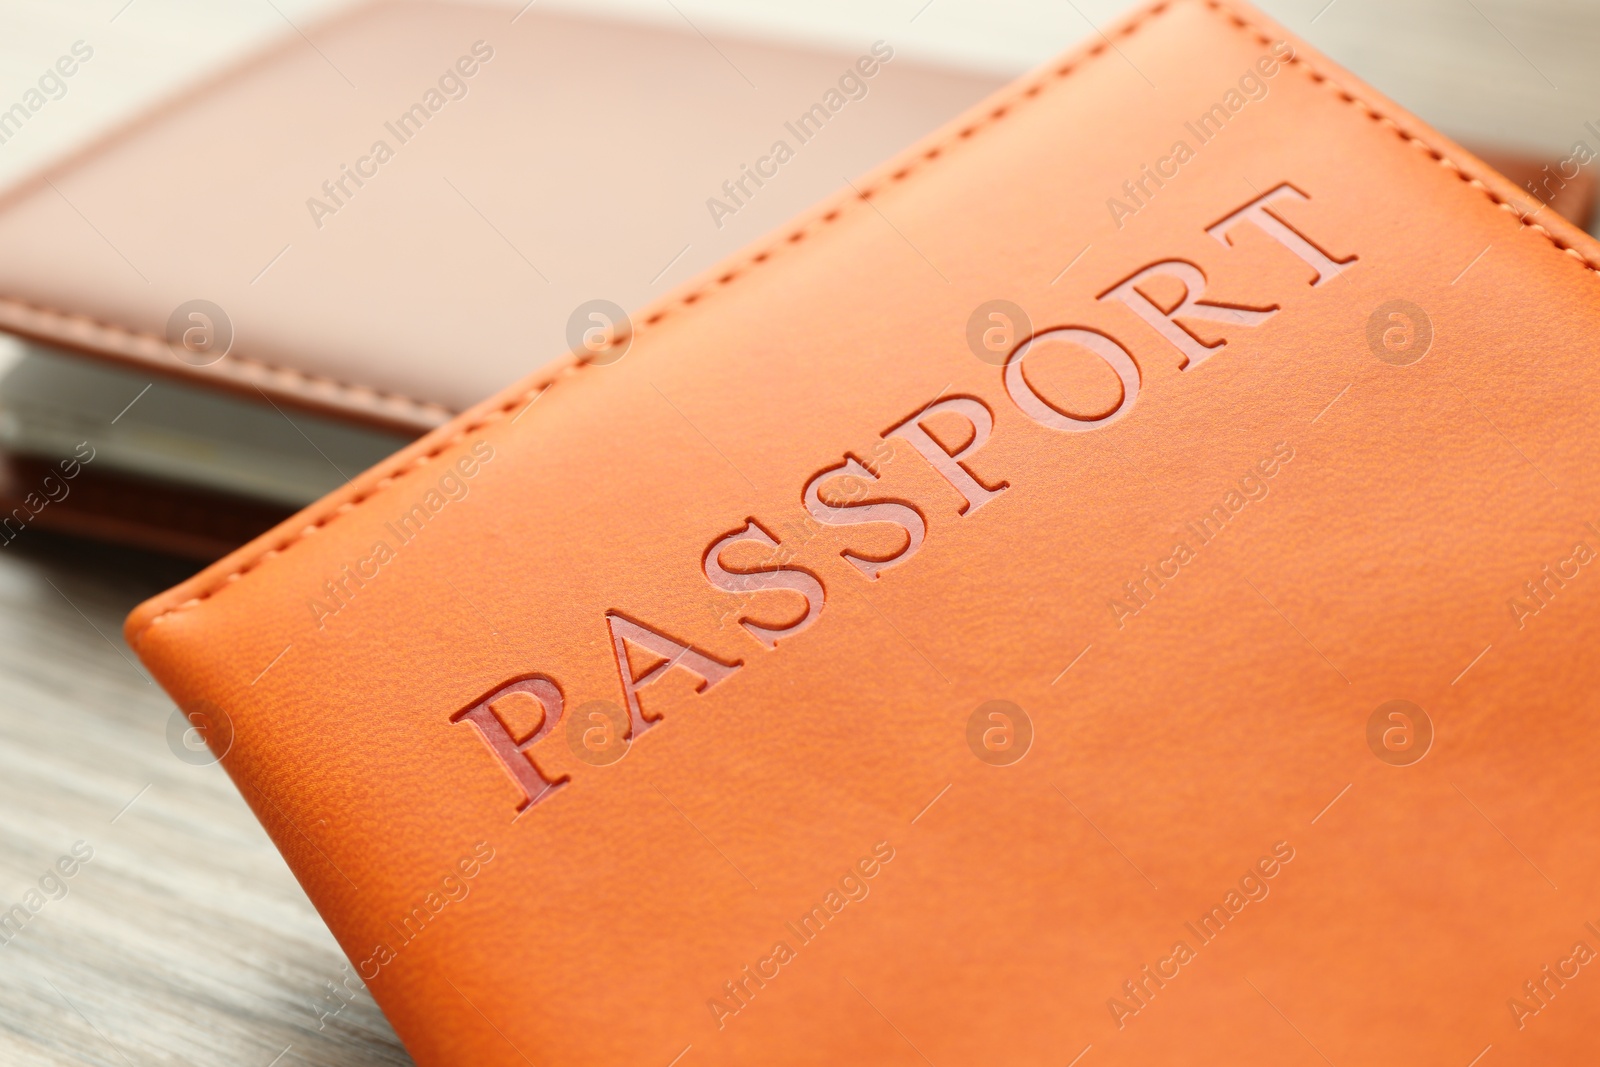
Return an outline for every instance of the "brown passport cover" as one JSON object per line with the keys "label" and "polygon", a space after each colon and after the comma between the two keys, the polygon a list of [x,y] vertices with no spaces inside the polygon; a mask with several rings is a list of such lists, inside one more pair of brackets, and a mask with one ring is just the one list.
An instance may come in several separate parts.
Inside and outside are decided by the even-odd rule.
{"label": "brown passport cover", "polygon": [[[993,90],[994,78],[919,67],[893,55],[862,77],[854,65],[875,43],[840,55],[736,40],[517,7],[398,0],[361,5],[225,73],[0,199],[0,329],[190,380],[420,433],[569,349],[568,321],[579,305],[599,297],[631,310],[722,258]],[[220,308],[232,327],[230,354],[204,367],[175,359],[171,345],[189,323],[176,309],[200,298]],[[795,133],[789,129],[821,101],[829,106]],[[793,158],[761,164],[782,139]],[[747,176],[753,166],[770,173],[759,186]]]}

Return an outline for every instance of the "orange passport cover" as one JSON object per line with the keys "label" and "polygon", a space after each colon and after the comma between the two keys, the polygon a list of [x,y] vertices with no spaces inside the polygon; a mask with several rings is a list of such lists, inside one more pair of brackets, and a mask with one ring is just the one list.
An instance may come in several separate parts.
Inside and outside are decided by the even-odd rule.
{"label": "orange passport cover", "polygon": [[132,616],[128,639],[211,741],[419,1064],[1351,1064],[1540,1065],[1591,1062],[1600,1007],[1596,595],[1598,246],[1443,138],[1242,6],[1178,0],[1150,7],[1002,94],[636,320],[611,348],[497,395]]}

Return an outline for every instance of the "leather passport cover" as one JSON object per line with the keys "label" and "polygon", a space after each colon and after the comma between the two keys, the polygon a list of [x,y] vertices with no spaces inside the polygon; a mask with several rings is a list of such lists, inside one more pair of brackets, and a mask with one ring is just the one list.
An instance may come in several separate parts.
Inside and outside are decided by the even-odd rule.
{"label": "leather passport cover", "polygon": [[28,456],[0,455],[0,522],[12,540],[30,527],[140,548],[203,562],[215,561],[282,519],[292,509],[259,499],[193,488],[121,472],[81,467],[72,481],[62,479],[61,464],[74,464],[71,458],[55,463]]}
{"label": "leather passport cover", "polygon": [[1600,1016],[1596,556],[1599,247],[1450,143],[1243,6],[1175,0],[1141,10],[636,317],[629,343],[530,379],[480,405],[130,617],[128,640],[213,744],[419,1064],[1445,1064],[1589,1063]]}
{"label": "leather passport cover", "polygon": [[[671,29],[547,12],[536,6],[398,0],[363,4],[284,40],[0,198],[0,329],[98,357],[296,407],[421,433],[570,348],[569,318],[592,299],[633,308],[717,261],[993,91],[993,78],[916,66],[884,42],[837,53],[701,36],[687,24]],[[780,164],[772,155],[777,140],[789,144]]]}

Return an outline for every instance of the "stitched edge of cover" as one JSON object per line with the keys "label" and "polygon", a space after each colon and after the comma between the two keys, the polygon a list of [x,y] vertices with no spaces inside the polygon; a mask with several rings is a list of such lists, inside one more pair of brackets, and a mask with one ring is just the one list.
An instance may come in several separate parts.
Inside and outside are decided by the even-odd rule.
{"label": "stitched edge of cover", "polygon": [[[1424,152],[1435,162],[1481,192],[1500,209],[1518,217],[1520,229],[1531,229],[1546,238],[1555,248],[1579,261],[1591,273],[1600,275],[1600,266],[1575,247],[1564,242],[1543,225],[1530,221],[1538,212],[1526,214],[1478,178],[1469,175],[1456,163],[1426,141],[1405,129],[1394,119],[1345,89],[1335,80],[1298,55],[1294,55],[1288,60],[1288,64],[1302,67],[1312,81],[1332,91],[1344,102],[1356,107],[1369,119],[1388,128],[1403,141]],[[1222,15],[1238,28],[1251,32],[1259,44],[1270,44],[1275,40],[1253,21],[1236,11],[1224,0],[1201,0],[1205,6]],[[1547,205],[1541,205],[1540,211],[1546,210]]]}
{"label": "stitched edge of cover", "polygon": [[[1006,117],[1018,105],[1041,94],[1046,86],[1058,83],[1114,45],[1102,33],[1102,40],[1077,56],[1061,63],[940,143],[927,148],[876,185],[838,195],[834,205],[757,252],[745,264],[728,269],[710,283],[655,305],[633,331],[656,324],[675,312],[677,304],[689,309],[717,287],[725,286],[761,264],[786,245],[800,243],[812,229],[837,221],[850,201],[869,201],[880,189],[901,182],[954,145]],[[135,632],[136,642],[152,627],[176,612],[196,607],[252,570],[359,505],[400,478],[406,476],[473,433],[497,421],[524,402],[530,405],[558,382],[592,364],[589,358],[565,365],[442,440],[389,471],[369,487],[248,560],[198,594],[159,612]],[[1325,87],[1412,146],[1426,152],[1434,161],[1483,193],[1495,206],[1519,217],[1519,229],[1531,229],[1545,237],[1556,249],[1578,260],[1589,271],[1600,277],[1600,267],[1527,216],[1482,181],[1465,173],[1454,161],[1296,55],[1287,62],[1302,69],[1312,81]],[[1198,0],[1202,5],[1266,45],[1275,40],[1254,23],[1220,0]],[[1182,1],[1161,0],[1114,31],[1118,37],[1127,38]]]}
{"label": "stitched edge of cover", "polygon": [[[157,101],[152,107],[0,192],[0,210],[66,171],[103,154],[108,148],[153,126],[212,91],[237,80],[278,59],[301,43],[298,38],[288,38],[230,65],[173,96]],[[345,394],[353,407],[370,412],[384,412],[381,406],[359,400],[374,397],[408,406],[416,413],[453,418],[462,412],[433,402],[242,356],[233,356],[233,361],[306,384],[297,388],[283,387],[284,392],[311,400],[326,400],[315,387],[331,388]],[[121,339],[136,352],[142,342],[169,349],[166,338],[81,314],[61,310],[0,293],[0,306],[20,309],[22,315],[44,318],[61,331],[50,339],[69,344],[84,324]],[[331,30],[355,21],[383,7],[381,0],[360,3],[322,19],[317,29]],[[235,382],[256,385],[248,376],[231,376],[224,373],[192,374],[169,369],[162,371],[184,381],[205,381],[214,377],[226,377]]]}
{"label": "stitched edge of cover", "polygon": [[[49,329],[40,330],[54,342],[70,344],[89,328],[110,335],[122,344],[105,345],[125,357],[140,360],[140,348],[157,347],[167,351],[170,346],[165,337],[97,319],[89,315],[68,312],[9,296],[0,296],[0,317],[26,332],[26,319],[42,319]],[[319,389],[336,389],[350,405],[365,411],[382,412],[384,405],[372,402],[372,397],[386,403],[399,402],[418,414],[456,416],[459,412],[437,403],[421,400],[399,393],[382,390],[244,356],[233,355],[232,363],[262,370],[273,376],[285,376],[294,380],[294,387],[283,385],[285,391],[311,400],[325,400]],[[175,375],[180,381],[201,382],[224,378],[236,383],[257,384],[251,376],[220,371],[192,373],[162,369],[160,373]]]}

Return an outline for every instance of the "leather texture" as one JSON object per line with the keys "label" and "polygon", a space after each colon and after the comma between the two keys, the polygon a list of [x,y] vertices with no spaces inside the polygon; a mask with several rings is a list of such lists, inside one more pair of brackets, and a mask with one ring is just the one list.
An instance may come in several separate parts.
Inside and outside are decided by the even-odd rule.
{"label": "leather texture", "polygon": [[[5,529],[13,538],[29,527],[150,550],[205,563],[214,562],[283,520],[290,508],[259,500],[207,490],[197,490],[112,470],[86,468],[69,486],[61,482],[57,464],[27,456],[0,456],[0,510],[10,522]],[[60,499],[51,499],[52,488]]]}
{"label": "leather texture", "polygon": [[[595,297],[635,308],[709,266],[988,94],[997,81],[891,59],[803,146],[784,127],[821,98],[859,57],[701,36],[691,30],[632,26],[527,8],[405,1],[358,6],[203,85],[0,199],[0,329],[157,372],[403,429],[426,431],[568,350],[568,316]],[[176,307],[200,298],[218,305],[232,322],[233,348],[221,361],[197,367],[173,357],[168,322]],[[784,137],[796,153],[733,214],[715,218],[705,203]],[[419,103],[424,118],[397,125]]]}
{"label": "leather texture", "polygon": [[[1437,134],[1296,41],[1258,99],[1228,97],[1287,34],[1243,5],[1177,0],[1147,8],[981,105],[875,173],[646,310],[622,359],[567,364],[495,396],[129,618],[128,640],[179,704],[212,724],[225,764],[422,1067],[467,1064],[1349,1064],[1588,1063],[1600,1008],[1598,790],[1595,547],[1600,247]],[[973,312],[994,299],[1021,305],[1033,325],[1027,360],[1000,367],[968,345]],[[604,763],[588,735],[628,722],[631,677],[643,726],[620,760]],[[1178,170],[1119,220],[1112,204],[1147,166]],[[1230,117],[1203,146],[1185,128],[1217,105]],[[1271,214],[1226,219],[1269,194]]]}

